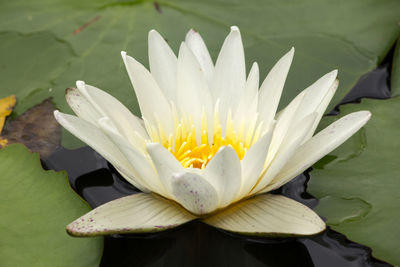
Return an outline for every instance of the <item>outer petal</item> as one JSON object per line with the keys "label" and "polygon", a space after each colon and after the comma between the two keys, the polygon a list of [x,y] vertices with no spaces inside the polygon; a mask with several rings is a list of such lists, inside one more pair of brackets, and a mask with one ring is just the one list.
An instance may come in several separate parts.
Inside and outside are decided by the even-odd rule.
{"label": "outer petal", "polygon": [[131,57],[127,56],[125,52],[121,52],[122,56],[138,100],[143,117],[147,119],[153,125],[157,126],[159,123],[163,126],[167,136],[173,133],[173,120],[171,108],[165,96],[161,91],[153,77],[144,66]]}
{"label": "outer petal", "polygon": [[221,148],[211,160],[207,165],[204,171],[203,176],[207,181],[213,185],[216,190],[218,194],[219,200],[219,208],[223,208],[230,204],[236,197],[240,188],[241,184],[241,164],[237,154],[233,148],[229,146]]}
{"label": "outer petal", "polygon": [[334,83],[337,76],[337,70],[333,70],[323,76],[310,86],[303,91],[306,93],[299,108],[299,112],[297,114],[297,120],[301,120],[308,115],[316,111],[316,110]]}
{"label": "outer petal", "polygon": [[78,117],[83,119],[95,125],[96,125],[98,120],[104,115],[99,112],[99,111],[95,109],[85,96],[80,92],[78,88],[68,88],[65,92],[66,101],[71,108]]}
{"label": "outer petal", "polygon": [[197,218],[172,201],[149,194],[139,193],[111,201],[95,209],[83,216],[79,218],[67,226],[68,233],[75,236],[91,236],[130,233],[144,233],[161,231],[176,227]]}
{"label": "outer petal", "polygon": [[231,27],[231,31],[225,40],[218,57],[215,68],[211,89],[211,93],[213,94],[214,102],[218,99],[220,100],[219,114],[223,129],[226,122],[226,117],[229,109],[235,110],[239,100],[244,90],[246,80],[244,52],[241,36],[238,27]]}
{"label": "outer petal", "polygon": [[317,127],[329,104],[337,89],[339,84],[339,80],[335,80],[333,84],[331,86],[323,99],[316,109],[315,111],[318,114],[315,122],[309,133],[305,138],[304,142],[308,141],[314,134]]}
{"label": "outer petal", "polygon": [[185,172],[183,173],[177,173],[173,175],[172,184],[172,192],[179,203],[188,210],[195,214],[200,214],[198,215],[206,214],[212,212],[218,208],[218,196],[217,192],[213,186],[202,177],[200,175],[193,173]]}
{"label": "outer petal", "polygon": [[143,184],[152,191],[159,194],[168,197],[170,196],[166,192],[164,187],[158,177],[158,175],[155,169],[152,165],[151,159],[147,155],[140,152],[134,147],[127,142],[123,137],[113,130],[114,129],[110,126],[110,122],[108,118],[103,118],[99,120],[99,124],[104,133],[105,133],[120,150],[131,164],[135,172],[135,177]]}
{"label": "outer petal", "polygon": [[281,95],[286,79],[289,69],[291,65],[294,53],[294,48],[293,48],[279,60],[271,70],[265,79],[260,88],[259,96],[258,101],[258,111],[260,115],[259,120],[265,122],[266,128],[268,128],[274,117],[278,106]]}
{"label": "outer petal", "polygon": [[103,134],[101,130],[94,125],[84,120],[74,116],[55,111],[54,114],[56,120],[65,128],[81,140],[93,148],[115,167],[122,172],[123,176],[131,183],[140,190],[145,192],[149,192],[149,190],[132,175],[134,171],[130,163],[121,152],[114,143],[111,142],[107,136]]}
{"label": "outer petal", "polygon": [[[120,133],[130,140],[138,137],[132,134],[136,131],[143,138],[149,139],[146,131],[143,127],[139,119],[130,112],[122,103],[112,96],[104,91],[92,86],[86,84],[82,81],[77,81],[77,87],[80,92],[87,100],[96,111],[104,117],[105,116],[109,118]],[[83,108],[82,106],[85,102],[80,103],[81,108]]]}
{"label": "outer petal", "polygon": [[291,158],[301,144],[304,138],[309,131],[313,124],[317,115],[318,114],[314,113],[309,115],[301,121],[296,124],[285,138],[282,143],[281,147],[258,184],[257,185],[252,192],[257,193],[271,183],[275,176],[278,175],[284,166]]}
{"label": "outer petal", "polygon": [[185,40],[186,43],[195,56],[200,65],[201,69],[205,76],[208,82],[211,82],[214,70],[214,66],[211,58],[207,48],[202,38],[199,33],[191,29],[187,34]]}
{"label": "outer petal", "polygon": [[321,220],[317,214],[307,207],[300,203],[280,195],[265,194],[267,195],[260,195],[238,203],[219,213],[203,220],[207,224],[229,231],[244,234],[275,236],[297,236],[317,234],[325,229],[325,223]]}
{"label": "outer petal", "polygon": [[271,140],[273,131],[272,129],[262,136],[249,150],[245,155],[241,162],[242,168],[242,183],[240,191],[238,198],[247,195],[259,179],[259,178],[264,167]]}
{"label": "outer petal", "polygon": [[340,145],[356,132],[370,119],[371,115],[370,111],[360,111],[349,114],[328,126],[300,147],[277,176],[273,180],[271,185],[264,189],[262,192],[273,190],[288,182],[308,168],[317,161]]}
{"label": "outer petal", "polygon": [[337,69],[328,73],[323,76],[310,86],[304,90],[305,96],[302,101],[295,116],[294,120],[298,121],[302,119],[308,115],[314,112],[319,113],[313,127],[311,128],[304,141],[304,142],[311,138],[323,114],[333,95],[332,92],[334,93],[337,87],[337,83],[335,80],[337,76]]}
{"label": "outer petal", "polygon": [[287,134],[290,133],[290,128],[295,126],[298,121],[294,120],[295,116],[300,104],[304,98],[305,92],[299,94],[296,98],[292,100],[290,104],[283,110],[278,119],[276,125],[273,135],[270,148],[268,153],[267,162],[269,162],[274,158]]}
{"label": "outer petal", "polygon": [[169,46],[161,35],[155,30],[150,30],[148,37],[148,44],[149,62],[151,74],[154,76],[165,97],[172,101],[175,101],[176,93],[176,77],[177,59],[175,55]]}
{"label": "outer petal", "polygon": [[157,143],[151,143],[147,145],[147,150],[155,166],[158,173],[159,178],[164,186],[167,192],[171,194],[172,190],[172,186],[171,184],[173,176],[178,173],[184,173],[185,170],[176,158],[165,148],[161,144]]}

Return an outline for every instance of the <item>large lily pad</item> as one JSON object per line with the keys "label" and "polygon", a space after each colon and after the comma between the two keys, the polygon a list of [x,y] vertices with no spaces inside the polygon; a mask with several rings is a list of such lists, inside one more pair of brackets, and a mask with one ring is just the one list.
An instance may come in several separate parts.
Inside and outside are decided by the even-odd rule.
{"label": "large lily pad", "polygon": [[[340,88],[330,107],[337,104],[362,75],[375,67],[388,51],[399,34],[398,20],[399,0],[383,0],[378,3],[374,0],[339,1],[264,1],[260,0],[240,1],[217,0],[213,1],[180,0],[164,1],[93,1],[67,0],[44,1],[15,0],[0,2],[0,33],[8,34],[7,41],[10,45],[0,43],[0,50],[9,55],[25,54],[22,62],[10,58],[21,58],[12,55],[1,62],[3,68],[10,68],[19,71],[7,72],[0,71],[0,87],[15,91],[18,96],[24,96],[15,110],[20,113],[29,107],[29,103],[52,96],[58,108],[64,111],[68,111],[64,98],[64,89],[74,85],[75,80],[81,79],[108,91],[120,99],[135,113],[139,113],[138,106],[119,55],[121,50],[125,50],[142,62],[147,63],[147,33],[152,27],[160,31],[176,51],[187,30],[192,27],[201,32],[209,46],[214,60],[230,25],[238,25],[242,30],[248,65],[256,59],[260,64],[263,77],[275,61],[294,45],[297,51],[282,101],[282,106],[303,88],[328,71],[338,68],[341,82]],[[33,62],[50,62],[51,71],[38,67],[32,69]],[[72,136],[66,134],[63,145],[74,146],[78,144]],[[39,45],[32,46],[31,36],[42,38]],[[21,79],[19,73],[35,73]],[[18,39],[24,34],[23,43]]]}
{"label": "large lily pad", "polygon": [[[328,223],[333,229],[345,234],[349,239],[371,247],[375,257],[389,262],[396,265],[400,265],[400,249],[399,245],[400,235],[399,223],[400,219],[400,196],[399,192],[400,184],[400,167],[399,163],[400,139],[400,117],[398,113],[400,109],[400,97],[396,97],[386,100],[376,100],[364,99],[360,105],[352,104],[341,106],[341,116],[357,110],[370,110],[373,114],[372,118],[363,129],[336,150],[331,153],[315,165],[309,185],[309,192],[321,200],[317,211],[328,219]],[[323,120],[323,124],[328,124],[337,118],[328,117]]]}
{"label": "large lily pad", "polygon": [[22,145],[17,145],[10,145],[0,150],[0,252],[1,266],[7,267],[22,266],[95,266],[99,264],[102,250],[102,239],[78,239],[70,237],[65,230],[65,226],[78,217],[90,210],[87,204],[75,194],[69,186],[66,172],[44,171],[41,167],[38,153],[32,154]]}
{"label": "large lily pad", "polygon": [[394,53],[394,56],[392,68],[391,85],[391,92],[393,96],[397,96],[400,95],[400,38],[397,42]]}

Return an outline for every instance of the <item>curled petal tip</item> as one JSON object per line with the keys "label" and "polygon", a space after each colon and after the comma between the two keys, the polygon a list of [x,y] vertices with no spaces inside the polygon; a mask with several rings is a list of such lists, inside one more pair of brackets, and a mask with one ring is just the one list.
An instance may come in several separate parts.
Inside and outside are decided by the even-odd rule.
{"label": "curled petal tip", "polygon": [[370,111],[366,110],[367,111],[361,111],[364,112],[367,118],[368,121],[372,116],[372,113]]}
{"label": "curled petal tip", "polygon": [[60,113],[59,110],[54,110],[53,113],[54,117],[57,117],[59,114]]}
{"label": "curled petal tip", "polygon": [[77,87],[81,87],[85,86],[85,82],[80,80],[76,81],[76,83]]}
{"label": "curled petal tip", "polygon": [[148,38],[150,39],[160,37],[162,38],[159,32],[154,29],[153,29],[149,31]]}
{"label": "curled petal tip", "polygon": [[231,31],[235,31],[239,32],[240,31],[238,27],[236,26],[231,26]]}

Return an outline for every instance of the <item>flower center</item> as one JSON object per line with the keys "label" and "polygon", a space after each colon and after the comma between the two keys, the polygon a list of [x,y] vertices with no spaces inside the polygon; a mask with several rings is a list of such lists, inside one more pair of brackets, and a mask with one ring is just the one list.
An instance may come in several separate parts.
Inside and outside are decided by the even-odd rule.
{"label": "flower center", "polygon": [[195,168],[204,169],[221,147],[230,145],[237,153],[240,160],[242,160],[249,148],[258,140],[261,130],[261,125],[255,130],[255,120],[252,127],[245,129],[243,122],[240,127],[235,128],[230,113],[228,116],[226,126],[225,134],[222,133],[222,128],[217,115],[214,116],[214,120],[211,135],[208,126],[206,116],[203,114],[201,121],[201,126],[196,127],[191,120],[182,120],[176,123],[174,136],[171,135],[168,139],[160,140],[164,147],[168,149],[176,158],[184,168]]}

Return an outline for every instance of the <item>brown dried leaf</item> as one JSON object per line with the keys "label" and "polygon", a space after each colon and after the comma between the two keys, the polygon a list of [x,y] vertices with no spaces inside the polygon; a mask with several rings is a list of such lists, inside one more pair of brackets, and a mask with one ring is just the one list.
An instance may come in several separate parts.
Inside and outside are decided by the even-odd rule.
{"label": "brown dried leaf", "polygon": [[14,120],[6,124],[2,137],[8,140],[8,144],[17,143],[21,143],[28,147],[33,152],[39,152],[40,156],[44,159],[54,152],[57,147],[60,146],[61,140],[61,128],[54,118],[53,113],[54,107],[50,98],[45,100],[41,103],[31,108],[18,117]]}

